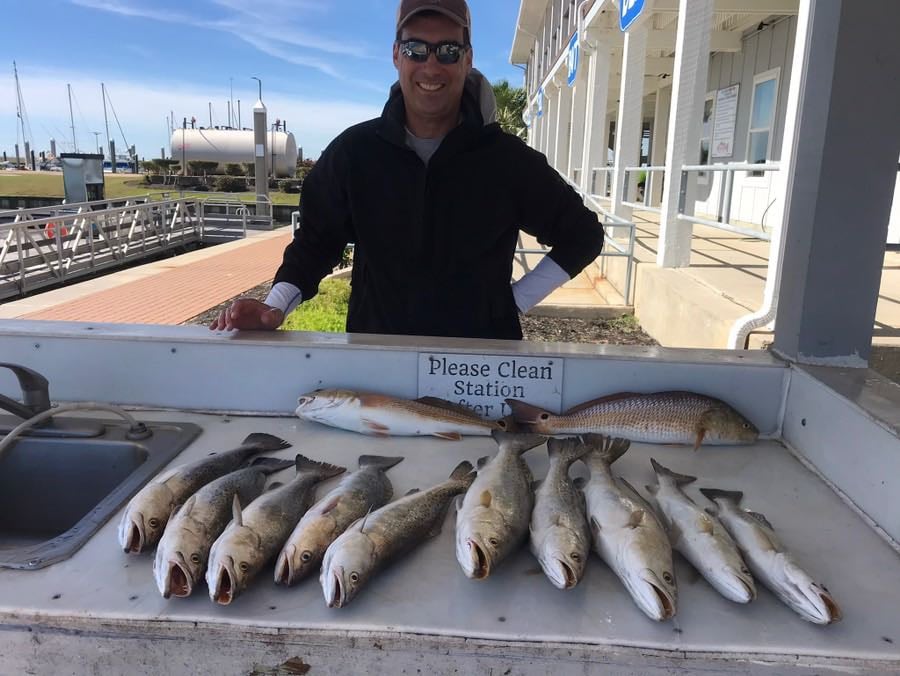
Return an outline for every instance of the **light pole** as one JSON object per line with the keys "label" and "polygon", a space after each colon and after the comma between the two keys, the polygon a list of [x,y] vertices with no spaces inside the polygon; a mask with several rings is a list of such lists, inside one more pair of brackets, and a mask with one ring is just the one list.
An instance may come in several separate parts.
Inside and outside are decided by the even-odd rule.
{"label": "light pole", "polygon": [[99,154],[103,154],[102,149],[99,144],[99,136],[102,132],[95,131],[94,132],[90,132],[95,135],[95,146],[97,149]]}

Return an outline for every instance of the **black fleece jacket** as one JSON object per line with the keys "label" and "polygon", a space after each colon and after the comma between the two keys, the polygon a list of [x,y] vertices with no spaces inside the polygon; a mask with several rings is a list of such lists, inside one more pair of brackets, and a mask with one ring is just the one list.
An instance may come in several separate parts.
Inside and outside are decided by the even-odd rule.
{"label": "black fleece jacket", "polygon": [[427,167],[405,143],[405,115],[402,94],[394,92],[380,117],[349,128],[330,144],[303,183],[300,228],[287,248],[274,282],[289,282],[300,288],[305,301],[316,295],[319,283],[338,262],[346,243],[355,243],[347,332],[511,339],[523,337],[511,288],[512,262],[520,230],[535,236],[541,243],[552,247],[549,255],[572,278],[602,251],[603,231],[597,217],[546,161],[544,156],[494,124],[484,124],[477,102],[467,91],[463,98],[461,123],[446,136]]}

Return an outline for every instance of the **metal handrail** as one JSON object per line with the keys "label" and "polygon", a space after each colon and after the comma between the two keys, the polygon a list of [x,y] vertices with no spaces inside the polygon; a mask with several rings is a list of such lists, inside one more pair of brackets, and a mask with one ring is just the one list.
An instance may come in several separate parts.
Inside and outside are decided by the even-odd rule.
{"label": "metal handrail", "polygon": [[[762,173],[780,171],[781,165],[777,162],[765,163],[723,163],[704,165],[686,165],[682,167],[677,219],[681,221],[690,222],[765,241],[771,241],[771,236],[768,232],[748,228],[737,225],[731,223],[732,198],[734,183],[734,176],[736,172],[745,172]],[[724,172],[725,178],[721,183],[719,197],[719,212],[717,220],[708,219],[685,213],[689,173]]]}
{"label": "metal handrail", "polygon": [[653,213],[661,213],[661,209],[653,206],[649,204],[657,174],[666,170],[666,166],[646,166],[642,167],[628,167],[624,169],[624,182],[623,191],[626,196],[628,194],[630,174],[634,172],[646,172],[649,178],[644,187],[643,202],[637,202],[623,201],[622,204],[629,207]]}

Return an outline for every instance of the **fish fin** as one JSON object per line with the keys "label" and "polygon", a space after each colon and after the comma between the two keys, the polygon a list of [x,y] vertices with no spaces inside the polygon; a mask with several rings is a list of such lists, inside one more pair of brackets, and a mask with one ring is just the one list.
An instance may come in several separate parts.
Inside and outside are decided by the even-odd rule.
{"label": "fish fin", "polygon": [[232,513],[233,523],[238,526],[243,526],[242,517],[242,513],[240,499],[236,493],[233,498],[232,505]]}
{"label": "fish fin", "polygon": [[268,457],[257,457],[250,463],[250,467],[257,469],[266,474],[270,474],[278,472],[295,465],[294,461]]}
{"label": "fish fin", "polygon": [[479,470],[483,469],[486,464],[491,460],[491,456],[483,456],[479,458],[476,462],[477,469]]}
{"label": "fish fin", "polygon": [[745,513],[758,523],[774,531],[774,528],[765,516],[757,512],[746,510],[745,509]]}
{"label": "fish fin", "polygon": [[452,501],[448,500],[444,506],[440,511],[428,532],[426,533],[426,537],[431,538],[435,537],[441,533],[445,521]]}
{"label": "fish fin", "polygon": [[659,490],[659,486],[655,485],[645,484],[645,488],[650,495],[655,495],[657,494]]}
{"label": "fish fin", "polygon": [[449,411],[459,413],[470,416],[480,417],[474,410],[464,405],[440,398],[432,396],[426,396],[413,400],[419,403]]}
{"label": "fish fin", "polygon": [[361,455],[358,460],[358,464],[359,468],[370,467],[374,467],[379,469],[385,471],[393,467],[403,461],[404,457],[391,457],[371,455]]}
{"label": "fish fin", "polygon": [[543,482],[542,480],[536,480],[531,482],[531,490],[533,491],[537,491],[540,487]]}
{"label": "fish fin", "polygon": [[415,494],[421,492],[421,489],[417,488],[413,488],[408,491],[408,492],[404,494],[404,497],[407,496]]}
{"label": "fish fin", "polygon": [[543,444],[547,440],[547,436],[536,434],[525,434],[505,432],[494,430],[491,435],[501,449],[507,447],[516,454],[520,455],[531,449]]}
{"label": "fish fin", "polygon": [[607,465],[611,465],[624,455],[630,447],[630,441],[622,438],[614,438],[599,434],[583,434],[578,437],[580,443],[588,447],[584,455],[593,454],[600,457]]}
{"label": "fish fin", "polygon": [[743,493],[738,491],[727,491],[718,489],[706,488],[700,488],[700,493],[713,502],[716,502],[721,499],[727,502],[731,502],[736,505],[740,504],[743,497]]}
{"label": "fish fin", "polygon": [[196,504],[196,495],[192,495],[184,504],[178,511],[184,515],[188,515]]}
{"label": "fish fin", "polygon": [[565,411],[562,415],[567,416],[583,411],[597,405],[636,396],[641,396],[637,393],[629,392],[622,392],[594,399],[577,405]]}
{"label": "fish fin", "polygon": [[246,437],[241,444],[244,446],[254,446],[257,452],[270,452],[285,449],[291,447],[290,443],[280,438],[270,434],[264,433],[253,433]]}
{"label": "fish fin", "polygon": [[323,505],[320,509],[320,514],[327,514],[337,507],[340,502],[340,495],[334,497],[327,503]]}
{"label": "fish fin", "polygon": [[532,425],[547,421],[553,414],[548,411],[522,401],[514,399],[505,399],[506,403],[512,411],[511,415],[516,422],[520,424]]}
{"label": "fish fin", "polygon": [[371,432],[373,434],[377,436],[390,436],[390,428],[382,424],[367,418],[363,418],[361,421]]}
{"label": "fish fin", "polygon": [[698,450],[702,443],[705,436],[706,430],[702,426],[698,427],[696,438],[694,445],[694,451]]}
{"label": "fish fin", "polygon": [[479,502],[481,506],[486,508],[490,508],[492,501],[492,496],[490,491],[486,490],[480,494],[479,498]]}
{"label": "fish fin", "polygon": [[364,532],[364,528],[368,519],[372,512],[372,505],[370,505],[368,510],[365,515],[361,520],[360,518],[359,532],[362,533]]}
{"label": "fish fin", "polygon": [[595,517],[591,516],[590,519],[590,525],[592,533],[595,539],[599,536],[600,531],[601,533],[601,527],[599,523]]}
{"label": "fish fin", "polygon": [[714,520],[706,513],[702,512],[698,514],[697,523],[697,527],[699,532],[711,535],[714,533],[715,527]]}
{"label": "fish fin", "polygon": [[573,480],[573,486],[577,489],[582,491],[589,481],[585,477],[578,477]]}
{"label": "fish fin", "polygon": [[682,534],[681,529],[673,522],[669,522],[666,529],[669,536],[669,542],[673,545],[678,542]]}
{"label": "fish fin", "polygon": [[277,482],[273,482],[266,487],[264,491],[270,491],[281,487],[285,485],[284,484],[283,482],[279,482],[275,481]]}
{"label": "fish fin", "polygon": [[466,461],[462,461],[454,468],[449,477],[450,479],[459,480],[466,480],[472,473],[474,468],[472,466],[470,462]]}
{"label": "fish fin", "polygon": [[676,485],[681,485],[691,483],[697,480],[697,477],[688,475],[679,474],[665,467],[653,458],[651,458],[651,463],[653,468],[657,475],[669,477],[675,481]]}
{"label": "fish fin", "polygon": [[464,495],[460,494],[455,497],[453,501],[455,508],[456,513],[458,514],[462,507],[464,499]]}
{"label": "fish fin", "polygon": [[319,461],[312,460],[298,453],[295,458],[295,466],[298,473],[305,471],[318,473],[324,479],[330,478],[338,475],[346,471],[346,468]]}
{"label": "fish fin", "polygon": [[642,509],[638,509],[633,511],[630,515],[627,525],[628,528],[636,528],[642,525],[646,516],[646,510]]}
{"label": "fish fin", "polygon": [[703,509],[705,510],[704,511],[711,516],[716,517],[718,517],[718,508],[716,507],[707,507]]}
{"label": "fish fin", "polygon": [[439,438],[452,441],[459,441],[463,438],[461,433],[457,432],[436,432],[431,435]]}
{"label": "fish fin", "polygon": [[584,443],[577,437],[569,437],[564,439],[550,438],[547,443],[549,458],[558,457],[563,467],[568,468],[575,462],[593,451],[592,447]]}

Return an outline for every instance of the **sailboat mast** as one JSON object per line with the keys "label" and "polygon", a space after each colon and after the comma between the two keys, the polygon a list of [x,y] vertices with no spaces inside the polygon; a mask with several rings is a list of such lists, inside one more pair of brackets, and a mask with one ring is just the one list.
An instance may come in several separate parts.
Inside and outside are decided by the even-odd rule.
{"label": "sailboat mast", "polygon": [[[104,120],[105,124],[106,138],[106,143],[107,149],[111,149],[108,123],[108,119],[106,101],[105,84],[101,82],[101,88],[103,100]],[[115,158],[112,158],[114,164]]]}
{"label": "sailboat mast", "polygon": [[18,121],[17,130],[17,141],[19,130],[21,130],[23,144],[28,140],[26,135],[24,119],[22,111],[22,95],[17,70],[16,62],[13,61],[17,100],[17,117]]}
{"label": "sailboat mast", "polygon": [[73,136],[73,145],[76,153],[78,152],[77,139],[75,132],[74,118],[73,114],[72,103],[71,84],[67,84],[68,97],[70,113],[70,118],[71,128]]}

